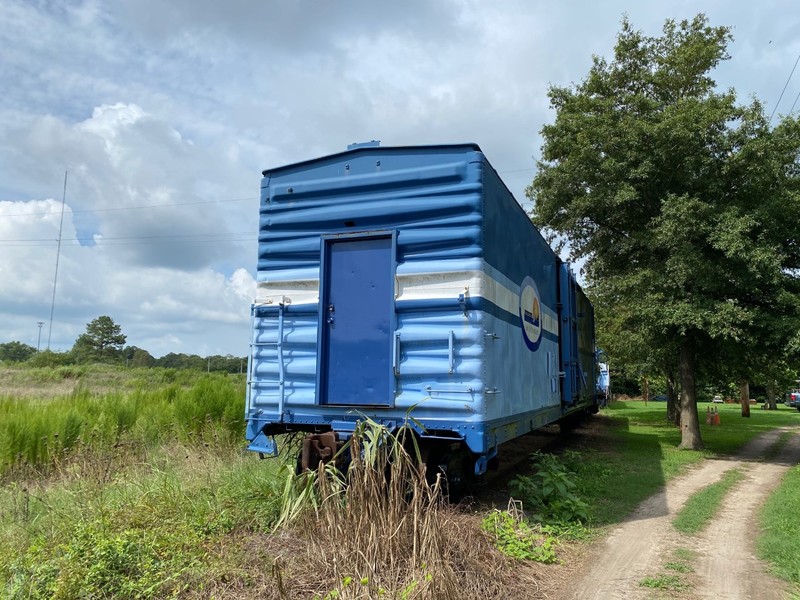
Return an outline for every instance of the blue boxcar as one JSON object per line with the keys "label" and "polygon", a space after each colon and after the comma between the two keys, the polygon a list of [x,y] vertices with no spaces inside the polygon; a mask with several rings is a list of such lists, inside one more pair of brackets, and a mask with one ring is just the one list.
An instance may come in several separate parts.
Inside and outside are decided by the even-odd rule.
{"label": "blue boxcar", "polygon": [[483,473],[501,443],[581,411],[596,410],[593,309],[567,265],[556,256],[475,144],[386,148],[370,143],[350,146],[346,152],[265,171],[261,188],[257,299],[252,307],[252,339],[246,407],[248,448],[264,454],[277,454],[274,434],[298,431],[316,433],[332,431],[345,440],[364,415],[393,429],[411,420],[424,443],[463,447],[477,473]]}

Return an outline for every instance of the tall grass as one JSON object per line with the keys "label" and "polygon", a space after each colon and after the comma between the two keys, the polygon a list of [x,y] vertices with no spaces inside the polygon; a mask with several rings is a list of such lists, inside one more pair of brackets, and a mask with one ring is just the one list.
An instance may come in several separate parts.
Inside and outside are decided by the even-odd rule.
{"label": "tall grass", "polygon": [[244,433],[243,412],[244,389],[242,384],[220,375],[201,375],[191,387],[169,384],[153,388],[141,386],[126,392],[114,392],[97,395],[80,386],[70,394],[44,402],[8,396],[0,397],[0,477],[22,470],[46,472],[58,461],[79,449],[107,448],[126,442],[149,447],[170,440],[215,444],[241,442]]}
{"label": "tall grass", "polygon": [[[344,450],[351,460],[346,475],[331,464],[287,482],[282,523],[285,531],[302,539],[305,555],[287,557],[278,573],[277,584],[282,598],[423,598],[454,599],[498,597],[516,584],[526,586],[525,578],[511,573],[508,560],[494,548],[488,537],[463,514],[443,501],[440,480],[431,485],[426,480],[425,468],[415,450],[411,432],[403,428],[396,436],[378,424],[368,421],[360,424]],[[283,569],[292,574],[291,578],[280,576]]]}

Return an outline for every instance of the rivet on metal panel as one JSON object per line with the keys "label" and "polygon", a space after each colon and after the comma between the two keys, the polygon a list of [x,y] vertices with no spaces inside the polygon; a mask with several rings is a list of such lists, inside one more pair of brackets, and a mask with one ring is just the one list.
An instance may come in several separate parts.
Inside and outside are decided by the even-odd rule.
{"label": "rivet on metal panel", "polygon": [[291,194],[294,191],[292,187],[290,187],[287,189],[287,193]]}

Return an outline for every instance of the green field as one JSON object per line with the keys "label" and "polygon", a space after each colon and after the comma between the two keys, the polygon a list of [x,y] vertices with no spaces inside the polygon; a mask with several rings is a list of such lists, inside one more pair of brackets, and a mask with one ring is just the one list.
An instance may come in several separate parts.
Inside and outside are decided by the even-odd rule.
{"label": "green field", "polygon": [[[208,597],[280,598],[278,578],[302,581],[324,586],[311,593],[309,585],[298,588],[288,597],[324,597],[333,576],[309,570],[303,540],[283,532],[271,533],[280,512],[286,476],[279,461],[262,461],[244,450],[243,408],[244,380],[238,376],[158,369],[144,370],[92,366],[55,369],[0,369],[0,598],[117,598]],[[751,419],[741,419],[736,406],[721,406],[722,427],[703,427],[706,452],[678,451],[679,431],[664,420],[664,404],[616,403],[591,422],[596,435],[588,442],[579,434],[562,458],[574,474],[578,496],[587,503],[589,532],[620,521],[636,505],[688,465],[714,454],[728,454],[759,433],[785,424],[800,424],[800,414],[793,410],[754,411]],[[491,509],[478,504],[478,513],[442,512],[465,540],[486,540],[479,522]],[[432,565],[418,565],[425,577],[435,577]],[[513,576],[517,566],[503,566]]]}
{"label": "green field", "polygon": [[[0,494],[0,598],[59,598],[98,597],[144,598],[176,595],[204,597],[239,587],[271,585],[268,568],[254,562],[249,543],[272,528],[278,513],[278,461],[263,462],[243,450],[244,385],[242,377],[156,369],[126,371],[108,367],[82,367],[78,370],[30,371],[32,394],[0,395],[0,474],[3,484]],[[45,398],[42,393],[49,379],[57,390],[64,378],[78,381],[67,395]],[[24,371],[3,374],[19,388]],[[107,392],[109,381],[117,384],[119,391]]]}

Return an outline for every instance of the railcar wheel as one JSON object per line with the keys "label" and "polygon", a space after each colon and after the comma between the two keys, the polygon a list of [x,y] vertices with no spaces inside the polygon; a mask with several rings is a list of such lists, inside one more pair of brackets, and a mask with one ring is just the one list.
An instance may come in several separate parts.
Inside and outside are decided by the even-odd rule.
{"label": "railcar wheel", "polygon": [[427,476],[429,483],[434,484],[437,475],[441,475],[443,495],[452,503],[457,503],[469,492],[473,483],[474,463],[473,455],[461,443],[432,450],[428,461]]}

